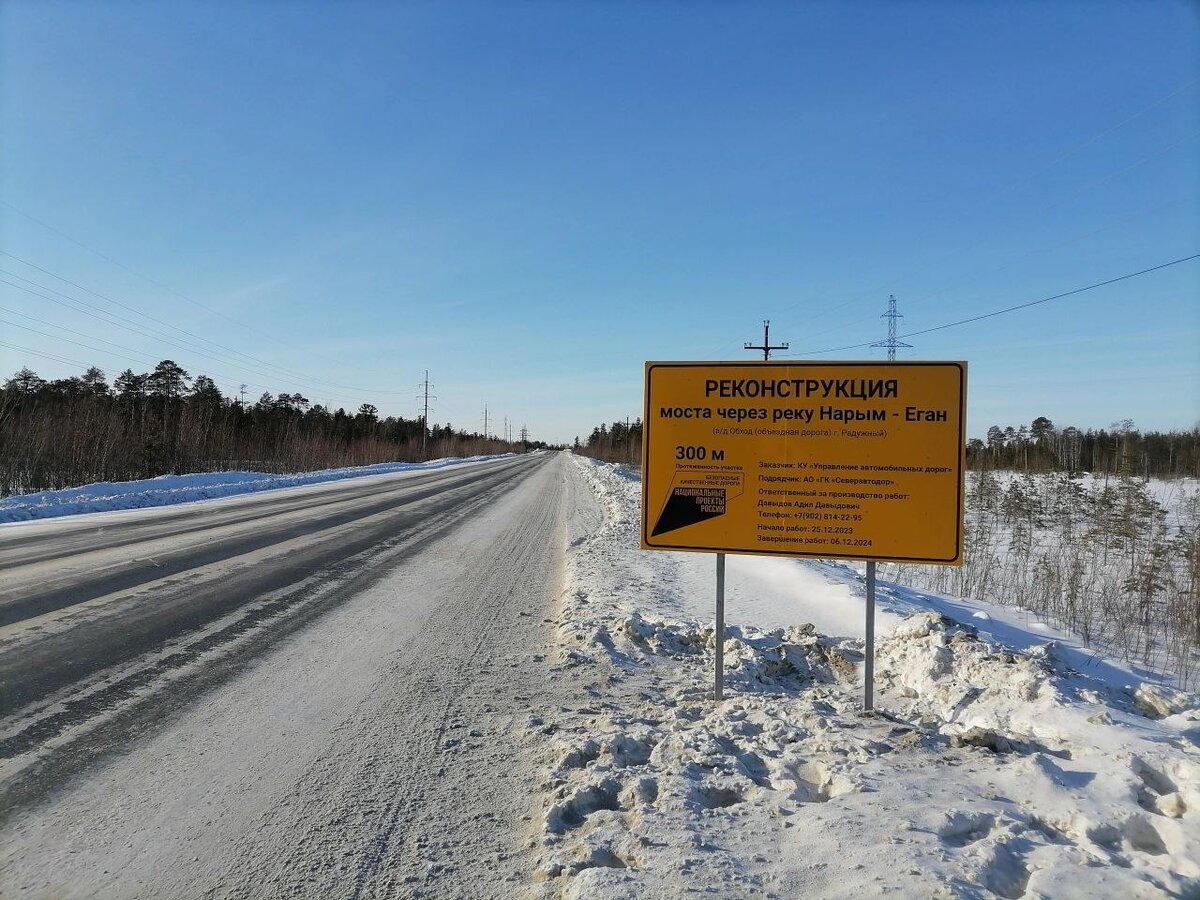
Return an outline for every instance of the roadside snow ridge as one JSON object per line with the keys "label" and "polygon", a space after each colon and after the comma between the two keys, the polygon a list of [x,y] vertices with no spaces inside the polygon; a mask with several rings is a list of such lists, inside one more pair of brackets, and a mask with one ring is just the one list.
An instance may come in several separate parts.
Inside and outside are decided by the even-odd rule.
{"label": "roadside snow ridge", "polygon": [[987,617],[964,624],[936,611],[911,610],[878,642],[876,663],[879,715],[861,714],[862,640],[822,634],[803,621],[805,597],[796,596],[796,623],[785,627],[730,626],[724,644],[727,700],[717,705],[710,699],[715,636],[712,624],[677,617],[688,554],[647,554],[637,549],[638,482],[614,467],[576,459],[604,515],[602,527],[572,542],[559,626],[558,671],[571,671],[586,683],[591,703],[530,719],[529,727],[560,742],[559,754],[545,775],[540,878],[549,897],[682,896],[705,889],[722,896],[851,896],[896,892],[904,896],[1059,898],[1197,896],[1200,885],[1200,698],[1153,684],[1128,691],[1074,670],[1052,642],[1017,651],[982,634]]}

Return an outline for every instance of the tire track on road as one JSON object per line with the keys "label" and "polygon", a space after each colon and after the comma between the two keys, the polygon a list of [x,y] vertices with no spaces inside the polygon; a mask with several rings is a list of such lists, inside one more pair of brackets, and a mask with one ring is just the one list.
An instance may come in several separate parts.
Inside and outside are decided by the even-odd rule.
{"label": "tire track on road", "polygon": [[[87,618],[64,631],[27,640],[16,654],[8,647],[0,664],[0,692],[5,714],[0,720],[0,799],[7,805],[27,802],[80,768],[121,745],[122,740],[178,707],[187,699],[237,670],[239,659],[252,657],[376,581],[531,476],[538,466],[504,470],[393,514],[378,514],[366,529],[344,524],[341,534],[266,565],[251,566],[241,573],[215,572],[204,586],[184,581],[169,586],[159,585],[124,599],[114,615]],[[21,774],[32,767],[38,777],[22,779]]]}

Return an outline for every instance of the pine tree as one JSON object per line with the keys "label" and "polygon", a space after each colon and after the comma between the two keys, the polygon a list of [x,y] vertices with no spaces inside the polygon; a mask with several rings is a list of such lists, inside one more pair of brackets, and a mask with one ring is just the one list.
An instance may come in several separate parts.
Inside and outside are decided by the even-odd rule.
{"label": "pine tree", "polygon": [[36,393],[46,386],[46,382],[34,372],[26,367],[21,369],[5,382],[4,389],[8,391],[13,391],[20,394],[32,394]]}
{"label": "pine tree", "polygon": [[146,386],[151,396],[168,399],[178,399],[186,393],[190,377],[185,370],[172,360],[162,360],[146,378]]}

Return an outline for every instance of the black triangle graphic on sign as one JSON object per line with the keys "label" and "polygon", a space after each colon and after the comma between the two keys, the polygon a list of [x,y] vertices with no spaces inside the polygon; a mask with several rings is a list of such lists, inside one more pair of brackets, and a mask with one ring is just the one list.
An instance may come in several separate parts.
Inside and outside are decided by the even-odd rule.
{"label": "black triangle graphic on sign", "polygon": [[652,537],[723,515],[726,510],[726,490],[717,488],[675,488],[666,503],[652,532]]}

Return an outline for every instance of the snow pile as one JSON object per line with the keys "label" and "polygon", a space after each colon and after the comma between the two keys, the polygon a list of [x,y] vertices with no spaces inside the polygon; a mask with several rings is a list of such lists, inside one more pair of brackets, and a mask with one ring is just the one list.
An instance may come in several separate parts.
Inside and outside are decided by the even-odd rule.
{"label": "snow pile", "polygon": [[[805,623],[807,594],[793,596],[794,623],[775,627],[730,626],[724,644],[726,700],[713,703],[711,683],[716,643],[713,625],[675,614],[688,605],[690,555],[640,552],[637,547],[637,485],[607,466],[577,462],[607,515],[601,528],[572,542],[560,621],[558,671],[570,670],[586,687],[586,705],[533,717],[528,726],[560,744],[545,777],[540,878],[546,896],[589,898],[691,895],[836,897],[888,893],[936,897],[1129,897],[1196,896],[1200,887],[1200,698],[1146,683],[1135,690],[1076,670],[1055,643],[1029,638],[1022,649],[997,642],[981,630],[953,618],[906,593],[907,611],[896,602],[876,654],[878,715],[861,713],[862,641],[856,636],[830,636]],[[819,567],[793,562],[803,586]],[[694,607],[711,604],[710,583]]]}
{"label": "snow pile", "polygon": [[0,523],[49,518],[87,513],[162,506],[369,476],[436,469],[499,458],[503,455],[464,458],[447,458],[419,463],[387,463],[295,474],[275,474],[247,471],[170,475],[128,482],[102,482],[73,488],[0,498]]}
{"label": "snow pile", "polygon": [[881,564],[880,576],[901,581],[917,589],[997,602],[1025,610],[1043,621],[1086,634],[1092,647],[1101,647],[1107,655],[1152,671],[1173,671],[1192,684],[1200,667],[1200,656],[1191,640],[1191,559],[1200,529],[1200,483],[1195,479],[1147,480],[1131,476],[1070,476],[1064,473],[1023,474],[985,471],[968,473],[964,566],[958,567]]}

